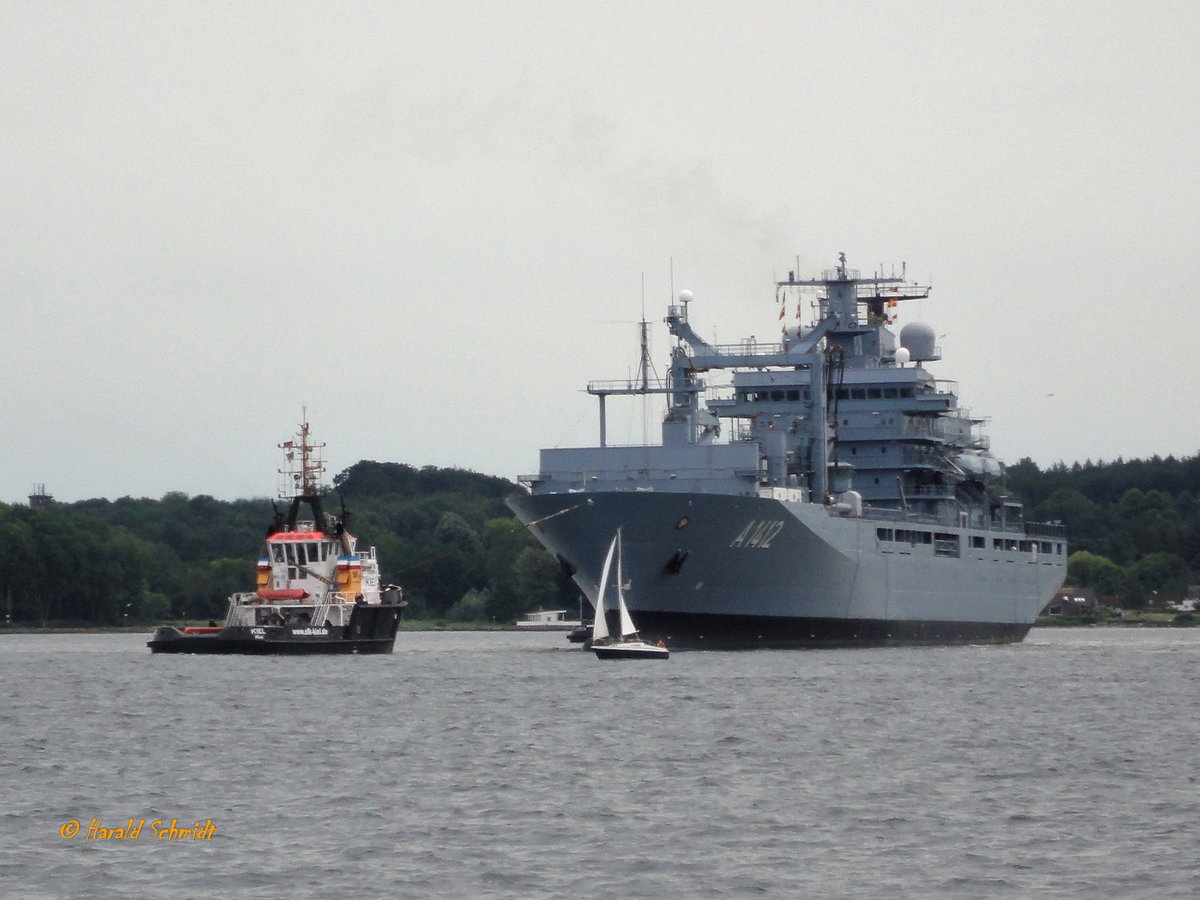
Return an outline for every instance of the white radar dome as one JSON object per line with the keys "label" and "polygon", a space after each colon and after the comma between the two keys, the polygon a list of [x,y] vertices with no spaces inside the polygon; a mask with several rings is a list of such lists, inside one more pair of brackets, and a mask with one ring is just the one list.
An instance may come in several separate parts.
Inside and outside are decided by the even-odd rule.
{"label": "white radar dome", "polygon": [[900,334],[900,341],[902,348],[907,349],[912,360],[919,362],[938,358],[936,351],[936,337],[933,328],[924,322],[912,322],[902,328]]}
{"label": "white radar dome", "polygon": [[910,355],[909,350],[904,347],[900,347],[895,352],[895,360],[897,364],[902,366],[908,363],[910,359]]}
{"label": "white radar dome", "polygon": [[679,302],[689,302],[693,300],[693,293],[689,290],[684,289],[679,292]]}

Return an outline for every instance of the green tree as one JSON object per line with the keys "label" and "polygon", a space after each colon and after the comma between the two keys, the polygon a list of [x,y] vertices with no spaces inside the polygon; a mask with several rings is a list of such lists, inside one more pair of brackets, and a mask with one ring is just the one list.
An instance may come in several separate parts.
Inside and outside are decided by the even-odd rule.
{"label": "green tree", "polygon": [[447,511],[442,514],[433,535],[433,539],[447,546],[456,548],[464,552],[472,552],[479,551],[482,545],[479,534],[466,520],[463,516],[453,511]]}
{"label": "green tree", "polygon": [[475,622],[486,621],[489,598],[489,591],[472,589],[465,594],[449,608],[446,614],[447,619],[458,622]]}
{"label": "green tree", "polygon": [[1100,594],[1115,595],[1119,592],[1125,576],[1122,568],[1103,556],[1085,551],[1076,551],[1068,557],[1068,578],[1075,584],[1082,587],[1095,589]]}
{"label": "green tree", "polygon": [[513,518],[501,519],[491,519],[485,524],[483,534],[487,573],[490,592],[487,614],[497,623],[508,623],[514,621],[524,608],[518,587],[515,563],[523,550],[533,546],[533,540],[523,526]]}
{"label": "green tree", "polygon": [[554,607],[558,600],[558,585],[559,563],[541,547],[525,547],[518,555],[514,563],[515,583],[522,612]]}
{"label": "green tree", "polygon": [[141,595],[141,599],[136,614],[137,621],[143,624],[155,624],[165,622],[172,617],[171,602],[165,594],[144,589]]}
{"label": "green tree", "polygon": [[1148,592],[1162,599],[1173,600],[1181,599],[1185,595],[1190,573],[1182,559],[1175,555],[1163,552],[1155,552],[1140,559],[1129,567],[1130,577],[1136,580],[1143,593]]}

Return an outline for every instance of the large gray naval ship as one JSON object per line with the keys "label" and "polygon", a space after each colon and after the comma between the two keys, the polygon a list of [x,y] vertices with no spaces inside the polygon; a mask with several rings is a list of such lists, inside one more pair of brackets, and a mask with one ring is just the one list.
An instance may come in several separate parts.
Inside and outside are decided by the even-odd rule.
{"label": "large gray naval ship", "polygon": [[[1024,522],[1021,502],[1004,488],[1002,465],[990,454],[980,419],[958,404],[956,383],[936,378],[927,366],[941,357],[932,328],[917,321],[891,331],[900,305],[930,293],[901,275],[862,277],[840,255],[840,265],[811,280],[790,276],[776,285],[780,320],[801,315],[806,298],[816,318],[809,326],[785,325],[778,343],[709,344],[689,325],[689,291],[669,306],[665,322],[676,341],[665,380],[652,375],[643,325],[642,369],[632,381],[590,383],[587,390],[599,399],[600,431],[598,447],[541,450],[539,474],[524,478],[530,491],[510,498],[509,505],[594,603],[605,552],[618,528],[622,529],[628,606],[643,637],[679,648],[754,648],[1020,641],[1065,578],[1067,549],[1062,525]],[[611,446],[606,437],[606,405],[609,397],[660,394],[668,400],[660,445]]]}

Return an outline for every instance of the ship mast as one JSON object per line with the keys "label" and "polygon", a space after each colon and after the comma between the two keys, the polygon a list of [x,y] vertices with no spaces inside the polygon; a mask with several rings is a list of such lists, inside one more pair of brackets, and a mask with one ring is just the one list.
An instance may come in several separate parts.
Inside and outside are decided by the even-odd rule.
{"label": "ship mast", "polygon": [[286,467],[278,470],[280,481],[278,493],[279,498],[289,500],[290,504],[285,527],[290,531],[296,530],[298,515],[301,505],[308,505],[312,513],[314,527],[324,529],[326,525],[321,506],[322,485],[320,480],[326,469],[320,451],[327,445],[311,442],[305,407],[302,407],[302,419],[298,431],[292,439],[277,445],[285,452]]}
{"label": "ship mast", "polygon": [[704,385],[679,386],[663,381],[654,370],[649,351],[648,321],[644,317],[639,323],[640,347],[639,368],[634,378],[620,381],[592,381],[587,384],[587,393],[598,397],[599,403],[600,447],[607,447],[607,425],[606,402],[607,398],[614,395],[635,396],[645,396],[661,394],[678,394],[682,392],[689,392],[693,394],[703,391]]}

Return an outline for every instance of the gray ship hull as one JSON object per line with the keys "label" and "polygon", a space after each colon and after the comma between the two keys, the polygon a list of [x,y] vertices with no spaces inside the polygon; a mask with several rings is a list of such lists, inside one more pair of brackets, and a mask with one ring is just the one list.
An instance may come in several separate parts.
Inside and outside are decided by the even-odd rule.
{"label": "gray ship hull", "polygon": [[622,529],[628,607],[644,639],[666,641],[672,648],[723,649],[1013,642],[1021,640],[1064,578],[1065,544],[1016,539],[1026,535],[936,526],[940,541],[925,543],[880,538],[895,528],[919,530],[910,523],[832,514],[826,507],[788,498],[787,491],[768,497],[635,490],[519,495],[508,503],[539,541],[569,568],[575,581],[593,605],[606,547],[618,527]]}

